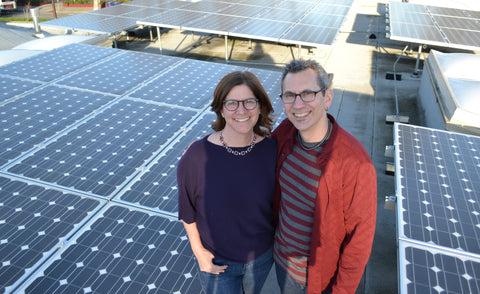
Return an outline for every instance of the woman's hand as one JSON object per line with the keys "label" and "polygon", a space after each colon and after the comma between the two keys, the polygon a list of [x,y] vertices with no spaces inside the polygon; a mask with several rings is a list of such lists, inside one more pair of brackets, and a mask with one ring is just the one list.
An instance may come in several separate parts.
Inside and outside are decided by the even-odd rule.
{"label": "woman's hand", "polygon": [[209,251],[203,248],[199,250],[195,254],[196,257],[201,271],[209,273],[219,275],[217,274],[223,273],[228,266],[226,265],[215,265],[213,262],[213,258],[214,258],[213,254]]}
{"label": "woman's hand", "polygon": [[215,265],[213,262],[214,255],[202,245],[199,233],[195,222],[189,224],[183,221],[183,223],[190,241],[190,244],[193,252],[197,259],[198,264],[201,271],[209,273],[219,275],[217,274],[223,273],[228,266],[226,265]]}

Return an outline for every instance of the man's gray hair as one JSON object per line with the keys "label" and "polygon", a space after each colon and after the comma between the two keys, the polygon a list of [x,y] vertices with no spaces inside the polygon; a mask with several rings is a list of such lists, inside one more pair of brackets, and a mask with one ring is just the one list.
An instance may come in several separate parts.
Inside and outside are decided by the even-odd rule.
{"label": "man's gray hair", "polygon": [[319,86],[323,89],[322,93],[325,94],[325,89],[329,88],[329,79],[328,75],[326,71],[317,61],[310,59],[307,60],[303,59],[298,59],[290,62],[284,69],[282,76],[282,93],[283,91],[283,82],[287,74],[292,73],[297,73],[307,69],[311,69],[315,71],[317,75],[317,82]]}

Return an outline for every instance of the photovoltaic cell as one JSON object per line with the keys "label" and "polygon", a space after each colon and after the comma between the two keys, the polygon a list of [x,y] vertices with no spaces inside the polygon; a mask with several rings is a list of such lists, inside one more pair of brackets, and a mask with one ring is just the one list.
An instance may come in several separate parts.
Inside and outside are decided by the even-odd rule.
{"label": "photovoltaic cell", "polygon": [[193,257],[188,239],[181,223],[177,221],[135,209],[111,204],[103,213],[94,219],[90,225],[32,279],[33,281],[22,290],[28,293],[130,293],[201,293],[201,287],[196,277],[198,268]]}
{"label": "photovoltaic cell", "polygon": [[303,18],[301,19],[300,23],[304,24],[317,26],[324,27],[334,28],[336,29],[341,27],[343,23],[344,19],[344,16],[315,14],[312,13],[307,15]]}
{"label": "photovoltaic cell", "polygon": [[0,175],[0,293],[4,293],[25,278],[42,259],[53,253],[58,246],[67,236],[71,235],[74,229],[87,220],[90,215],[97,210],[102,202],[72,194],[68,194],[61,191],[50,189],[8,178]]}
{"label": "photovoltaic cell", "polygon": [[137,101],[121,100],[61,137],[24,159],[19,163],[9,168],[9,172],[102,196],[108,196],[141,166],[163,144],[187,121],[192,118],[195,112],[152,105]]}
{"label": "photovoltaic cell", "polygon": [[209,63],[193,60],[186,60],[174,70],[167,71],[163,74],[129,95],[131,97],[171,104],[194,108],[201,110],[211,103],[213,96],[213,92],[220,79],[228,73],[235,70],[242,70],[241,67],[230,66],[213,63]]}
{"label": "photovoltaic cell", "polygon": [[[30,80],[47,82],[64,75],[98,60],[118,52],[111,48],[92,46],[86,51],[86,45],[78,44],[73,44],[55,49],[39,55],[35,55],[35,63],[30,59],[20,60],[6,65],[0,68],[0,75],[13,76]],[[42,64],[41,68],[37,64]]]}
{"label": "photovoltaic cell", "polygon": [[71,125],[93,111],[97,108],[113,99],[113,97],[100,94],[58,87],[59,86],[49,86],[40,89],[0,107],[0,120],[4,126],[0,131],[1,136],[0,161],[0,166],[11,160],[45,140],[61,130],[66,126]]}

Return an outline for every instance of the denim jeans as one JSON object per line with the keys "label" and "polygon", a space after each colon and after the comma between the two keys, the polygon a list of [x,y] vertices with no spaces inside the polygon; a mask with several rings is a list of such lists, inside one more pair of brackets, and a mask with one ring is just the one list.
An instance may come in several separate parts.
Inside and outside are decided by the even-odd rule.
{"label": "denim jeans", "polygon": [[273,247],[256,259],[246,264],[230,262],[225,260],[215,259],[213,260],[215,264],[220,265],[228,265],[228,266],[224,273],[217,275],[199,271],[199,277],[203,289],[206,294],[249,294],[260,293],[266,279],[271,269],[273,262]]}
{"label": "denim jeans", "polygon": [[[282,294],[306,294],[307,292],[307,286],[302,284],[298,282],[289,275],[287,273],[283,268],[276,263],[275,262],[275,266],[277,281],[279,286]],[[332,292],[330,291],[322,291],[322,294],[329,294]]]}

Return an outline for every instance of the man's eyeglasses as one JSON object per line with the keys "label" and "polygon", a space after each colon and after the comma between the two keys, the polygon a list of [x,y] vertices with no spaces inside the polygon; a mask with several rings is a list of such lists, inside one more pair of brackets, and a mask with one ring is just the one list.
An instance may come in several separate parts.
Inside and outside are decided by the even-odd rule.
{"label": "man's eyeglasses", "polygon": [[254,98],[247,98],[249,99],[241,100],[235,100],[231,99],[225,100],[223,102],[225,108],[229,111],[236,111],[241,103],[242,103],[244,108],[247,110],[253,110],[257,107],[258,101],[258,99]]}
{"label": "man's eyeglasses", "polygon": [[317,93],[321,92],[325,89],[323,88],[317,91],[306,90],[300,93],[285,92],[285,93],[279,95],[282,100],[283,104],[291,104],[295,102],[297,96],[299,96],[303,102],[312,102],[315,98]]}

